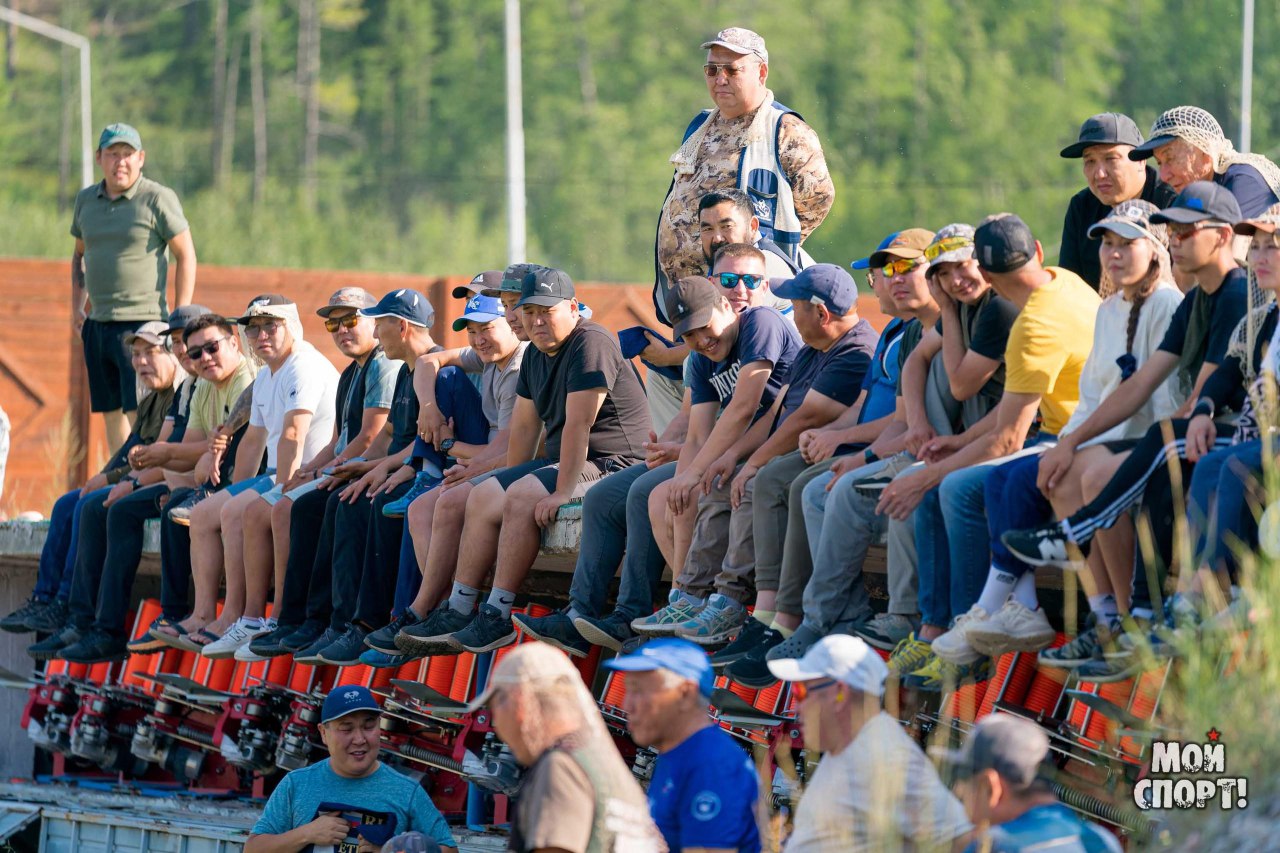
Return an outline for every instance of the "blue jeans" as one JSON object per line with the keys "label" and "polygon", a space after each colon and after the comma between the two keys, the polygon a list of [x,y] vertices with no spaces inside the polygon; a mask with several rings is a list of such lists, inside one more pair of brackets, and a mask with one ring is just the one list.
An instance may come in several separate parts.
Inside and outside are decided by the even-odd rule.
{"label": "blue jeans", "polygon": [[609,586],[620,565],[622,570],[616,613],[628,619],[639,618],[653,611],[653,587],[661,577],[664,561],[653,536],[648,514],[648,497],[656,487],[674,476],[675,463],[668,463],[652,470],[640,463],[608,475],[593,485],[584,495],[582,509],[582,537],[570,591],[571,605],[578,614],[591,617],[601,616],[607,600]]}
{"label": "blue jeans", "polygon": [[78,488],[59,497],[51,510],[48,534],[40,555],[37,579],[32,595],[37,601],[46,602],[55,598],[65,602],[70,598],[72,581],[77,556],[81,513],[84,506],[95,501],[100,504],[110,492],[110,486],[87,493],[82,497]]}
{"label": "blue jeans", "polygon": [[1196,532],[1194,554],[1215,571],[1227,570],[1234,579],[1239,571],[1235,549],[1249,545],[1257,535],[1254,517],[1248,499],[1250,491],[1258,488],[1262,470],[1262,444],[1259,439],[1210,452],[1196,463],[1191,477],[1187,507],[1189,528]]}
{"label": "blue jeans", "polygon": [[[398,565],[392,610],[392,617],[397,617],[411,605],[421,585],[422,573],[418,564],[411,531],[407,524],[403,524],[398,557]],[[423,494],[431,491],[444,481],[438,479]],[[430,463],[427,459],[424,464]]]}
{"label": "blue jeans", "polygon": [[1036,485],[1040,460],[1038,454],[1014,459],[994,469],[986,481],[985,493],[992,560],[990,566],[1018,578],[1033,567],[1017,558],[1006,548],[1001,539],[1005,532],[1037,527],[1053,519],[1054,513],[1051,504]]}

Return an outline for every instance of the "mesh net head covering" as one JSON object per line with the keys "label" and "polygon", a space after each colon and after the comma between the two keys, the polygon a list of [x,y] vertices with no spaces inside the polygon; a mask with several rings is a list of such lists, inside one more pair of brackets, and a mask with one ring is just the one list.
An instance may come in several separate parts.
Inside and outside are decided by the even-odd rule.
{"label": "mesh net head covering", "polygon": [[1232,143],[1225,135],[1218,121],[1206,110],[1192,106],[1177,106],[1161,114],[1152,125],[1148,138],[1153,139],[1162,136],[1173,136],[1184,140],[1211,157],[1215,173],[1222,174],[1232,165],[1239,164],[1249,165],[1258,170],[1274,193],[1280,196],[1280,168],[1262,155],[1237,152]]}
{"label": "mesh net head covering", "polygon": [[[1273,291],[1261,289],[1253,269],[1248,267],[1248,309],[1245,316],[1236,327],[1227,348],[1227,356],[1235,356],[1239,358],[1243,369],[1246,386],[1252,384],[1260,369],[1259,359],[1255,357],[1258,332],[1268,312],[1272,308],[1275,298]],[[1270,207],[1254,220],[1280,222],[1280,203]]]}
{"label": "mesh net head covering", "polygon": [[[1159,274],[1149,282],[1149,287],[1153,289],[1158,281],[1172,281],[1171,263],[1168,247],[1168,234],[1166,225],[1159,223],[1150,223],[1150,217],[1159,210],[1154,204],[1141,199],[1135,199],[1122,202],[1114,207],[1109,215],[1094,226],[1095,228],[1110,222],[1128,223],[1145,234],[1144,239],[1148,239],[1154,244],[1156,260],[1159,266]],[[1103,263],[1099,285],[1099,296],[1104,300],[1120,290],[1111,277],[1106,265]],[[1122,233],[1134,233],[1131,229]]]}

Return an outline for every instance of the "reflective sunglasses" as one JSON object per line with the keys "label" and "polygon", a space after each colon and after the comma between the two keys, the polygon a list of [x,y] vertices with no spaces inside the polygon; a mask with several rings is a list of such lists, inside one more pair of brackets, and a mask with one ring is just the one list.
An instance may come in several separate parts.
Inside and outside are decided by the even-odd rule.
{"label": "reflective sunglasses", "polygon": [[278,322],[269,322],[261,324],[245,326],[244,333],[246,337],[252,339],[257,337],[262,334],[269,336],[274,336],[282,324]]}
{"label": "reflective sunglasses", "polygon": [[834,679],[827,678],[810,682],[795,682],[793,685],[793,693],[798,701],[804,701],[809,695],[839,683]]}
{"label": "reflective sunglasses", "polygon": [[893,261],[883,268],[884,274],[888,279],[899,275],[904,275],[927,262],[922,256],[917,258],[901,258]]}
{"label": "reflective sunglasses", "polygon": [[740,274],[728,272],[723,272],[718,275],[720,285],[725,288],[735,288],[740,281],[748,290],[755,290],[766,281],[766,277],[762,275],[750,274]]}
{"label": "reflective sunglasses", "polygon": [[933,261],[943,254],[960,249],[973,246],[973,241],[967,237],[956,236],[945,238],[928,246],[924,252],[924,257],[929,261]]}
{"label": "reflective sunglasses", "polygon": [[326,330],[331,333],[337,332],[341,328],[353,329],[358,323],[361,317],[357,312],[338,319],[326,319],[324,323]]}
{"label": "reflective sunglasses", "polygon": [[1168,233],[1171,240],[1180,242],[1192,236],[1197,232],[1211,226],[1202,222],[1193,224],[1173,223],[1168,224]]}
{"label": "reflective sunglasses", "polygon": [[222,345],[228,338],[224,337],[209,342],[200,346],[188,346],[186,353],[188,358],[192,361],[197,361],[206,356],[212,357],[216,355]]}
{"label": "reflective sunglasses", "polygon": [[726,64],[708,63],[703,65],[703,69],[704,73],[707,78],[716,78],[723,72],[727,77],[731,79],[738,76],[751,67],[760,63],[747,62],[742,64]]}

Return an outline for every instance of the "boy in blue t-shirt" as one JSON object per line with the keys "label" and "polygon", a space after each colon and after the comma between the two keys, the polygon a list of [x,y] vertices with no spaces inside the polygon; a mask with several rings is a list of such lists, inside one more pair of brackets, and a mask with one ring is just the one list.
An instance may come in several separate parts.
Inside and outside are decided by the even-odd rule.
{"label": "boy in blue t-shirt", "polygon": [[363,841],[377,849],[398,834],[417,830],[435,841],[444,850],[456,853],[457,844],[444,820],[419,784],[378,762],[380,706],[367,688],[354,685],[335,685],[324,702],[319,730],[331,758],[289,773],[271,795],[244,848],[245,853],[268,853],[279,850],[300,851],[332,849],[338,853],[356,853]]}
{"label": "boy in blue t-shirt", "polygon": [[631,738],[639,745],[653,747],[659,754],[648,790],[651,815],[672,852],[696,848],[756,853],[762,848],[754,813],[760,783],[750,758],[728,733],[712,723],[706,712],[715,680],[707,653],[689,641],[676,638],[657,638],[639,647],[634,653],[609,660],[604,666],[627,674],[624,704]]}

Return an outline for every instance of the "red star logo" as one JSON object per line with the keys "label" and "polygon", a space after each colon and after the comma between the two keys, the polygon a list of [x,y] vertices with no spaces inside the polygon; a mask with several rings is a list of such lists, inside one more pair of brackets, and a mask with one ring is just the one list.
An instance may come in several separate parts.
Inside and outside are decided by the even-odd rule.
{"label": "red star logo", "polygon": [[1209,730],[1206,734],[1207,739],[1212,742],[1217,742],[1222,734],[1214,727]]}

